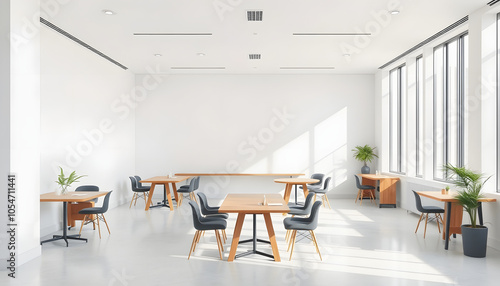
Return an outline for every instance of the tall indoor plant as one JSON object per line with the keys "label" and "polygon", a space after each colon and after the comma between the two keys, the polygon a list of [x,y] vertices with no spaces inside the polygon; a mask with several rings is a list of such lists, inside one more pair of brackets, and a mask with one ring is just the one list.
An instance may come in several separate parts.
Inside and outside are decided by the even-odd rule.
{"label": "tall indoor plant", "polygon": [[470,220],[470,225],[461,225],[464,255],[475,257],[485,257],[486,255],[488,228],[477,224],[477,214],[480,203],[480,199],[484,196],[481,194],[482,188],[489,177],[485,179],[483,174],[475,172],[465,167],[457,167],[449,164],[444,167],[448,180],[459,188],[457,195],[454,197],[458,200],[458,204],[462,206],[469,216]]}
{"label": "tall indoor plant", "polygon": [[378,158],[378,157],[374,152],[374,151],[376,147],[372,147],[368,145],[361,146],[357,145],[354,150],[353,148],[352,150],[355,154],[353,155],[355,159],[364,163],[364,165],[361,169],[361,174],[366,174],[370,173],[370,169],[367,165],[367,161],[371,163],[374,158]]}
{"label": "tall indoor plant", "polygon": [[74,171],[67,177],[65,177],[64,171],[60,166],[60,173],[56,182],[59,185],[60,189],[60,193],[63,194],[67,193],[67,190],[70,185],[75,182],[78,182],[79,179],[85,176],[86,175],[78,176],[76,173],[76,171]]}

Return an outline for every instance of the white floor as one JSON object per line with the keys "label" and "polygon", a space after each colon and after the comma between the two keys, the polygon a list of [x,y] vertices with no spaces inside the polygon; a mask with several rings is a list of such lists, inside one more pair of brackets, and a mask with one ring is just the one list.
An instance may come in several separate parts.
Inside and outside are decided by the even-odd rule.
{"label": "white floor", "polygon": [[[337,200],[331,199],[332,210],[322,208],[316,233],[323,258],[321,262],[312,243],[306,239],[298,242],[291,262],[287,252],[281,215],[272,215],[282,262],[273,262],[266,258],[254,255],[226,262],[236,216],[232,214],[228,222],[228,241],[225,245],[224,262],[219,259],[214,234],[206,232],[191,260],[186,260],[194,233],[190,207],[186,200],[182,207],[172,212],[166,208],[144,211],[144,202],[138,202],[137,206],[129,209],[127,204],[108,211],[106,217],[111,229],[111,236],[103,227],[101,240],[91,226],[85,226],[81,236],[88,238],[89,242],[70,241],[68,249],[63,242],[47,243],[42,246],[42,256],[20,267],[16,279],[6,278],[6,271],[0,278],[0,285],[216,285],[426,285],[498,285],[500,278],[500,252],[489,247],[486,259],[464,257],[460,236],[452,240],[448,251],[444,250],[444,241],[440,238],[435,222],[428,226],[426,239],[423,239],[423,226],[416,235],[414,232],[418,217],[401,209],[381,209],[365,200],[361,206],[352,200]],[[251,216],[246,216],[241,239],[251,238]],[[267,234],[262,217],[258,217],[259,237],[267,238]],[[238,254],[250,248],[251,243],[238,246]],[[260,250],[271,253],[270,245],[258,244]],[[72,229],[71,234],[79,230]]]}

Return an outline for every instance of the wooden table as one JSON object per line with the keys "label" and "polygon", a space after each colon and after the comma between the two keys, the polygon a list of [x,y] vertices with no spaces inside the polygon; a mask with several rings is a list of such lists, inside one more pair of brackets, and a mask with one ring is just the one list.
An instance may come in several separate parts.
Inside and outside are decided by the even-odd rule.
{"label": "wooden table", "polygon": [[[169,207],[173,211],[173,205],[169,185],[171,183],[175,199],[178,203],[178,196],[176,186],[175,184],[183,181],[188,179],[190,176],[178,176],[174,177],[162,176],[157,176],[151,178],[139,181],[142,183],[151,183],[151,185],[148,198],[145,209],[147,211],[150,207],[152,198],[154,191],[156,185],[164,185],[164,199],[162,204],[157,205],[153,207]],[[165,203],[168,198],[168,205]]]}
{"label": "wooden table", "polygon": [[319,181],[318,179],[302,178],[281,178],[279,179],[275,179],[274,182],[279,183],[285,183],[286,185],[285,189],[284,198],[285,202],[288,204],[291,192],[292,186],[295,185],[295,186],[300,185],[303,187],[304,195],[306,198],[308,194],[307,185],[308,184],[318,183]]}
{"label": "wooden table", "polygon": [[[271,218],[270,213],[288,213],[290,210],[280,194],[228,194],[219,209],[219,212],[224,213],[238,213],[238,215],[235,227],[228,261],[232,261],[236,258],[253,254],[257,254],[272,258],[277,262],[281,262]],[[239,240],[244,220],[246,214],[253,214],[253,235],[252,239],[239,242]],[[256,238],[256,214],[263,214],[269,237],[269,241],[261,240]],[[271,243],[273,255],[257,251],[256,246],[257,242]],[[253,242],[253,247],[251,251],[236,255],[237,247],[239,243],[245,243],[248,242]],[[261,205],[264,200],[264,195],[268,204],[268,205]],[[270,204],[281,204],[279,205],[269,205]]]}
{"label": "wooden table", "polygon": [[[461,234],[461,229],[463,213],[463,207],[458,204],[458,201],[455,197],[456,193],[450,192],[447,194],[442,194],[441,192],[429,191],[420,191],[422,192],[417,192],[419,195],[439,201],[445,202],[445,214],[446,218],[445,225],[445,232],[443,232],[443,238],[445,241],[445,249],[448,250],[449,239],[451,234]],[[479,204],[478,213],[480,225],[483,225],[482,206],[482,202],[494,202],[497,200],[493,198],[481,198]]]}
{"label": "wooden table", "polygon": [[87,239],[83,238],[80,238],[80,235],[67,235],[67,204],[73,202],[85,202],[105,195],[109,192],[69,192],[63,195],[57,195],[55,192],[40,194],[40,202],[63,202],[63,221],[62,225],[63,233],[62,235],[54,235],[52,239],[44,240],[40,244],[44,243],[63,239],[66,243],[67,248],[68,246],[68,239],[79,240],[83,240],[87,242]]}
{"label": "wooden table", "polygon": [[[380,192],[379,199],[380,197],[379,206],[380,208],[385,207],[392,207],[396,208],[396,183],[400,180],[399,177],[387,176],[388,175],[365,174],[358,174],[358,176],[362,177],[362,185],[370,185],[375,187],[376,190],[377,186],[377,181],[379,181]],[[371,190],[375,198],[375,190]]]}
{"label": "wooden table", "polygon": [[306,174],[294,173],[177,173],[174,175],[179,176],[281,176],[290,176],[288,177],[302,176]]}

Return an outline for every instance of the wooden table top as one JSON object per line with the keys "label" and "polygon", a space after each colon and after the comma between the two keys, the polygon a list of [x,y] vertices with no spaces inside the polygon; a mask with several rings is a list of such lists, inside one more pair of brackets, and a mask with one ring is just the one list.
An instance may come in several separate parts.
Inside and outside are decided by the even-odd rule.
{"label": "wooden table top", "polygon": [[[245,213],[252,214],[275,213],[288,213],[290,210],[280,194],[228,194],[219,209],[219,212],[224,213]],[[264,195],[266,197],[267,205],[261,205],[264,199]],[[271,204],[279,204],[277,205],[269,205]]]}
{"label": "wooden table top", "polygon": [[177,176],[176,174],[176,177],[161,176],[157,176],[139,181],[142,183],[161,183],[159,184],[168,183],[178,183],[188,179],[191,176]]}
{"label": "wooden table top", "polygon": [[82,192],[78,191],[80,192],[69,192],[63,195],[58,195],[54,192],[42,194],[40,196],[40,202],[85,202],[98,197],[106,195],[109,192]]}
{"label": "wooden table top", "polygon": [[358,174],[358,176],[363,177],[369,179],[375,180],[392,179],[400,180],[400,178],[395,176],[382,175],[370,174]]}
{"label": "wooden table top", "polygon": [[177,173],[176,176],[302,176],[306,174],[294,173]]}
{"label": "wooden table top", "polygon": [[[439,191],[421,191],[416,193],[420,194],[419,195],[443,202],[456,202],[458,201],[455,197],[457,193],[453,191],[451,191],[447,194],[443,194]],[[494,202],[497,200],[493,198],[482,198],[478,200],[481,202]]]}
{"label": "wooden table top", "polygon": [[277,183],[296,184],[309,184],[318,183],[319,181],[318,179],[304,178],[278,178],[280,179],[276,179],[273,181]]}

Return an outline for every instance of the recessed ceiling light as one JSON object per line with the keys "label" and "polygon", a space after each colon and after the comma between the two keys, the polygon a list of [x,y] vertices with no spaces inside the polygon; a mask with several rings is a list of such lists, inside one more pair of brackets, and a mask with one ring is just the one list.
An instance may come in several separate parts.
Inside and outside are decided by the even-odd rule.
{"label": "recessed ceiling light", "polygon": [[161,54],[154,54],[155,57],[161,57],[163,55]]}
{"label": "recessed ceiling light", "polygon": [[103,13],[107,15],[114,15],[117,13],[111,10],[102,10]]}
{"label": "recessed ceiling light", "polygon": [[389,14],[396,15],[400,13],[400,11],[398,10],[392,10],[388,12],[391,13]]}
{"label": "recessed ceiling light", "polygon": [[201,53],[197,53],[197,56],[204,57],[202,56],[206,56],[206,54],[204,53],[199,52]]}

